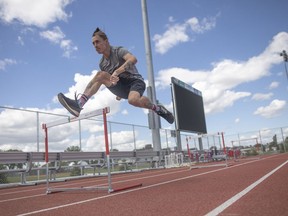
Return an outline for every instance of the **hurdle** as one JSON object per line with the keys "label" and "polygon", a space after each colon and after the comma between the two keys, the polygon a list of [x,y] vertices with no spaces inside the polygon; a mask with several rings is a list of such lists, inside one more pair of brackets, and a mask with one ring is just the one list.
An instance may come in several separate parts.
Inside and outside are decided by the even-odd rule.
{"label": "hurdle", "polygon": [[[46,173],[46,194],[49,194],[55,192],[75,191],[84,190],[107,190],[108,192],[109,193],[116,192],[133,188],[142,186],[142,184],[139,184],[113,190],[112,186],[111,175],[110,154],[108,136],[107,117],[107,113],[111,112],[109,107],[104,107],[106,108],[96,110],[89,112],[81,114],[79,117],[69,117],[51,122],[49,123],[43,123],[42,126],[43,131],[44,129],[45,137],[45,151]],[[48,129],[54,127],[72,122],[79,121],[85,119],[87,119],[92,117],[99,116],[100,115],[104,116],[103,117],[104,134],[105,148],[105,153],[106,155],[108,186],[104,186],[102,187],[98,186],[94,187],[90,187],[68,188],[56,188],[50,187],[49,182],[49,156],[48,133]]]}
{"label": "hurdle", "polygon": [[[227,167],[232,165],[228,163],[227,158],[225,145],[223,133],[216,133],[214,134],[205,134],[194,136],[193,135],[194,140],[196,138],[207,138],[207,142],[209,143],[209,137],[212,137],[214,141],[214,145],[215,145],[215,141],[214,139],[215,137],[219,139],[219,143],[221,147],[221,141],[222,141],[223,149],[224,152],[223,153],[219,155],[215,155],[211,156],[209,152],[204,153],[204,157],[207,162],[203,162],[201,165],[199,161],[193,164],[191,158],[194,157],[191,153],[190,150],[188,139],[186,136],[187,145],[187,149],[190,160],[190,170],[203,168],[220,167]],[[213,163],[216,161],[220,161],[225,161],[221,163]],[[199,156],[196,155],[196,158],[200,157]]]}
{"label": "hurdle", "polygon": [[183,153],[178,153],[174,152],[168,155],[165,155],[165,168],[171,168],[183,166],[184,162],[183,164]]}
{"label": "hurdle", "polygon": [[[234,140],[231,140],[231,142],[233,150],[232,152],[233,156],[235,162],[239,160],[237,159],[248,160],[259,160],[261,157],[259,152],[263,151],[263,149],[259,149],[259,145],[262,145],[258,143],[258,137],[253,137],[255,138],[250,138]],[[240,143],[246,142],[248,141],[252,141],[255,140],[255,143],[254,148],[258,154],[259,155],[255,155],[255,157],[249,156],[248,158],[245,154],[243,157],[242,152],[240,149]],[[234,149],[237,147],[233,144],[236,143],[238,143],[239,147],[239,149]],[[247,150],[247,148],[242,148],[243,151]],[[252,150],[251,147],[248,147],[248,150]]]}

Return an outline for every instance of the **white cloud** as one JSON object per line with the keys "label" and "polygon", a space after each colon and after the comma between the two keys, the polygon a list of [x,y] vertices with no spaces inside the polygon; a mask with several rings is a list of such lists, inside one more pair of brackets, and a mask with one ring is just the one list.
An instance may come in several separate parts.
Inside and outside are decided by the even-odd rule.
{"label": "white cloud", "polygon": [[186,27],[182,25],[177,25],[177,24],[172,26],[162,35],[156,34],[153,38],[153,39],[155,42],[156,53],[157,52],[163,54],[165,53],[171,48],[182,42],[187,42],[189,39],[189,37],[185,31],[186,31]]}
{"label": "white cloud", "polygon": [[[70,4],[74,0],[27,0],[23,1],[15,0],[0,0],[0,19],[2,22],[10,24],[16,21],[20,22],[23,26],[29,26],[26,30],[22,32],[23,35],[27,29],[31,30],[32,28],[30,26],[35,26],[39,28],[46,28],[48,24],[53,23],[57,21],[67,21],[67,19],[73,15],[69,14],[69,16],[64,10],[66,6]],[[63,57],[70,58],[73,52],[78,50],[78,47],[74,45],[72,41],[67,38],[60,28],[57,26],[50,30],[40,32],[40,36],[56,44],[58,44],[63,51]],[[23,37],[19,36],[17,41],[20,45],[24,45],[24,41]]]}
{"label": "white cloud", "polygon": [[62,31],[59,26],[56,26],[52,29],[54,30],[49,30],[40,32],[40,35],[41,37],[46,39],[56,44],[60,43],[65,37],[65,35]]}
{"label": "white cloud", "polygon": [[[38,147],[41,152],[45,151],[44,138],[44,132],[41,128],[41,123],[49,123],[66,118],[71,115],[63,108],[58,108],[51,110],[42,110],[35,108],[26,108],[25,110],[36,111],[34,112],[20,111],[12,109],[3,109],[0,113],[0,149],[4,151],[11,149],[15,149],[28,152],[33,151],[37,151]],[[105,151],[105,141],[103,131],[103,115],[94,117],[89,120],[81,120],[81,146],[83,151]],[[79,122],[71,122],[71,123],[49,128],[49,151],[64,151],[70,146],[79,146]],[[139,133],[136,128],[135,132],[121,129],[116,132],[114,127],[114,132],[112,133],[113,141],[113,149],[117,148],[119,150],[134,150],[134,137],[138,138]],[[98,109],[99,105],[103,109],[106,103],[114,103],[108,101],[113,99],[108,92],[101,90],[100,94],[91,99],[93,104],[88,105],[82,112],[83,113]],[[111,110],[109,114],[109,119],[112,119],[114,114],[118,111],[116,106],[110,106]],[[140,148],[149,141],[141,140],[140,137],[137,141],[137,147]],[[37,134],[36,121],[37,123],[37,110],[39,113],[39,136]],[[66,117],[55,116],[42,113],[43,112],[62,115],[66,115]],[[37,137],[39,137],[39,147],[37,145]],[[73,94],[69,92],[67,95]],[[96,105],[97,102],[98,108]],[[114,95],[113,98],[115,100]]]}
{"label": "white cloud", "polygon": [[[228,76],[223,70],[214,69],[211,71],[194,71],[186,69],[176,68],[171,68],[166,70],[161,70],[157,79],[157,87],[164,88],[170,86],[170,77],[175,77],[185,82],[185,83],[193,85],[193,87],[201,91],[202,93],[205,106],[205,111],[207,114],[222,111],[227,107],[233,106],[234,102],[240,99],[252,95],[248,92],[238,92],[231,90],[242,82],[235,80],[233,85],[232,81],[233,73]],[[233,67],[233,63],[231,63],[231,67]]]}
{"label": "white cloud", "polygon": [[70,40],[62,40],[60,44],[61,49],[64,51],[63,56],[67,58],[70,58],[72,53],[73,53],[73,52],[78,50],[78,47],[73,45],[73,42]]}
{"label": "white cloud", "polygon": [[278,87],[279,86],[279,82],[274,82],[276,81],[272,82],[269,86],[269,89],[274,89]]}
{"label": "white cloud", "polygon": [[280,115],[280,112],[284,109],[286,105],[286,101],[282,100],[273,100],[269,105],[265,107],[263,106],[258,108],[254,113],[255,115],[259,115],[264,117],[267,118],[271,118]]}
{"label": "white cloud", "polygon": [[22,37],[20,36],[17,37],[17,42],[22,46],[24,46],[24,42]]}
{"label": "white cloud", "polygon": [[[0,134],[1,137],[0,142],[1,150],[6,150],[17,147],[18,150],[25,150],[36,151],[37,134],[36,131],[36,113],[19,111],[11,109],[6,109],[1,111],[0,116],[0,129],[1,127]],[[42,114],[41,121],[46,121],[46,119]],[[41,111],[38,109],[32,109],[30,110]],[[43,136],[39,137],[42,141]]]}
{"label": "white cloud", "polygon": [[175,20],[173,16],[171,16],[168,18],[169,22],[174,22]]}
{"label": "white cloud", "polygon": [[213,68],[209,71],[193,70],[182,68],[171,68],[160,70],[158,76],[156,79],[156,86],[159,88],[165,88],[170,86],[171,81],[171,77],[175,77],[191,85],[202,92],[204,103],[206,113],[210,113],[222,111],[227,107],[233,106],[234,102],[243,98],[250,96],[251,92],[237,92],[236,87],[242,84],[255,81],[270,74],[269,70],[274,64],[278,64],[282,61],[279,57],[279,50],[288,49],[288,33],[282,32],[275,36],[268,46],[260,55],[252,57],[246,61],[241,62],[237,62],[229,59],[225,59],[219,62],[213,63]]}
{"label": "white cloud", "polygon": [[[227,90],[224,91],[216,97],[210,97],[209,99],[209,93],[205,93],[203,96],[205,105],[205,111],[208,115],[208,113],[221,112],[225,110],[225,108],[230,107],[234,106],[233,105],[236,101],[249,96],[252,95],[248,92],[238,92]],[[209,101],[205,103],[205,97],[208,98]],[[213,91],[212,88],[211,91]]]}
{"label": "white cloud", "polygon": [[64,34],[59,26],[55,26],[52,30],[43,31],[39,33],[42,38],[46,39],[55,44],[59,44],[60,48],[62,49],[64,53],[63,54],[64,57],[70,58],[73,52],[78,50],[77,46],[74,46],[72,41],[64,38],[66,38],[66,35]]}
{"label": "white cloud", "polygon": [[270,99],[273,95],[273,93],[269,93],[265,94],[261,93],[257,93],[252,96],[252,100],[266,100]]}
{"label": "white cloud", "polygon": [[23,1],[19,0],[0,0],[0,19],[4,22],[9,24],[17,21],[24,25],[30,26],[45,27],[50,23],[52,23],[58,20],[62,21],[66,21],[72,14],[67,14],[64,10],[66,6],[74,0],[27,0]]}
{"label": "white cloud", "polygon": [[[44,133],[40,124],[52,122],[66,117],[54,116],[40,113],[39,118],[40,116],[39,145],[37,148],[37,142],[36,111],[43,112],[48,112],[56,114],[67,114],[66,110],[62,109],[46,110],[42,110],[30,108],[26,110],[34,110],[35,112],[20,111],[9,109],[2,110],[0,113],[0,137],[1,135],[0,144],[0,150],[5,151],[12,149],[28,152],[36,152],[38,148],[40,152],[44,152]],[[93,119],[81,121],[81,146],[83,151],[105,151],[105,141],[103,131],[102,115],[97,117],[93,117]],[[55,127],[49,128],[49,151],[64,151],[70,146],[79,146],[79,126],[78,122],[74,122],[62,125]],[[134,139],[137,138],[137,148],[143,147],[149,141],[140,139],[137,129],[135,131],[123,130],[117,131],[113,128],[114,132],[112,133],[113,143],[110,144],[114,149],[130,151],[134,149]],[[96,121],[92,121],[95,119],[99,119]]]}
{"label": "white cloud", "polygon": [[6,66],[10,65],[17,64],[17,61],[13,59],[6,58],[2,60],[0,60],[0,71],[3,70],[7,69],[6,68]]}
{"label": "white cloud", "polygon": [[236,124],[240,122],[240,119],[238,118],[236,118],[235,121]]}
{"label": "white cloud", "polygon": [[170,49],[180,43],[186,42],[190,40],[192,36],[190,32],[197,34],[203,33],[210,30],[216,26],[216,17],[210,18],[203,18],[203,19],[199,21],[197,17],[193,17],[189,19],[183,23],[179,24],[173,22],[175,21],[173,17],[169,17],[169,23],[168,28],[162,35],[158,34],[154,35],[153,40],[155,43],[155,48],[157,53],[164,54]]}
{"label": "white cloud", "polygon": [[186,24],[190,27],[192,31],[199,34],[199,33],[203,33],[212,29],[216,26],[216,17],[210,18],[204,18],[200,21],[195,17],[188,19],[185,24]]}

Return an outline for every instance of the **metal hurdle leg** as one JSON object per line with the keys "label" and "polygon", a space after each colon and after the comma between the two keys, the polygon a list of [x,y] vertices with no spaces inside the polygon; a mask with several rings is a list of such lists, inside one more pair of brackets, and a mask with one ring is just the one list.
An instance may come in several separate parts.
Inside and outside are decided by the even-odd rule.
{"label": "metal hurdle leg", "polygon": [[111,181],[111,173],[110,158],[110,154],[109,145],[108,136],[107,121],[106,112],[103,112],[103,117],[104,129],[105,145],[106,153],[107,165],[108,181],[108,193],[113,192]]}
{"label": "metal hurdle leg", "polygon": [[143,186],[142,185],[142,182],[141,184],[137,184],[120,188],[114,189],[112,189],[111,173],[110,156],[109,144],[108,137],[107,120],[106,116],[106,112],[103,112],[104,131],[105,137],[105,143],[106,153],[107,163],[108,181],[108,193],[120,192],[121,191],[130,189]]}

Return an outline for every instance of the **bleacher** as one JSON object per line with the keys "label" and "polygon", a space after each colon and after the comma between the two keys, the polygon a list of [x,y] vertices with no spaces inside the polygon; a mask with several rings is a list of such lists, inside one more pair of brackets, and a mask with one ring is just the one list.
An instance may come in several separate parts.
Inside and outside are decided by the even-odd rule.
{"label": "bleacher", "polygon": [[[98,173],[100,176],[100,169],[107,167],[106,164],[106,157],[105,152],[48,152],[48,158],[49,164],[53,164],[53,166],[44,166],[46,164],[45,152],[0,152],[0,163],[4,169],[0,170],[0,174],[15,173],[20,173],[20,178],[19,185],[26,185],[37,184],[37,182],[30,183],[26,181],[26,177],[31,171],[38,170],[46,170],[46,174],[49,181],[56,181],[56,173],[62,168],[81,167],[81,175],[83,175],[85,169],[93,169],[93,177]],[[128,170],[129,166],[137,166],[142,163],[147,163],[151,166],[148,168],[158,168],[163,165],[164,157],[165,152],[155,151],[141,151],[114,151],[110,152],[110,158],[112,166],[121,165],[125,167],[124,171]],[[67,162],[66,164],[73,161],[94,161],[94,163],[76,164],[63,167],[63,162]],[[19,168],[8,169],[8,164],[20,164]],[[37,167],[33,165],[39,163],[41,163],[43,166]],[[98,172],[96,172],[97,168]]]}

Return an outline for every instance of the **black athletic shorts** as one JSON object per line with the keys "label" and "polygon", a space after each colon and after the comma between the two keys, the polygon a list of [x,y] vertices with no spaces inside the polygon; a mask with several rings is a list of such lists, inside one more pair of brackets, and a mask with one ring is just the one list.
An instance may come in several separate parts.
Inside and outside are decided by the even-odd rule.
{"label": "black athletic shorts", "polygon": [[122,74],[119,76],[119,80],[115,86],[108,87],[109,90],[114,94],[124,99],[128,99],[128,94],[129,96],[130,91],[135,91],[137,92],[142,96],[146,88],[146,85],[142,78],[134,77],[133,75],[131,76],[121,76]]}

